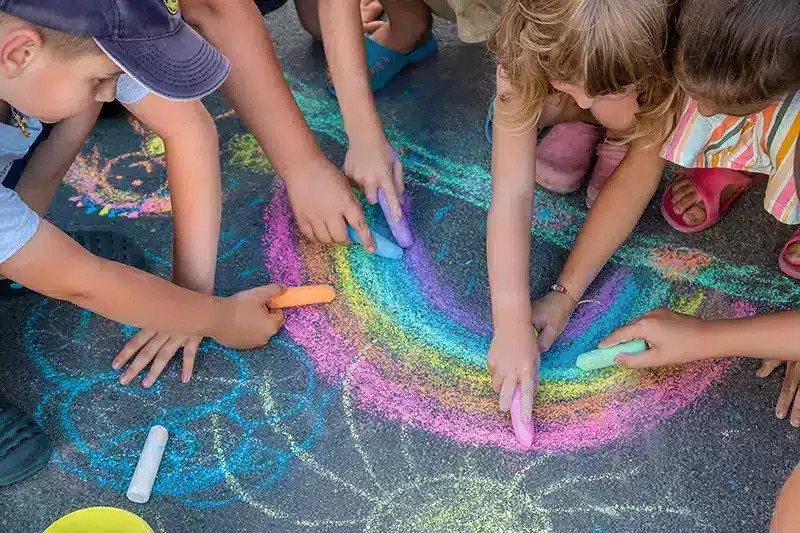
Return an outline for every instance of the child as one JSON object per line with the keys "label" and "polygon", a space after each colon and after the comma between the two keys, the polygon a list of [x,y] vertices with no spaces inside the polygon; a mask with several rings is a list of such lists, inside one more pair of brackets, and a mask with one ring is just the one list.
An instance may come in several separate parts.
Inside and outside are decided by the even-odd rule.
{"label": "child", "polygon": [[[690,162],[704,166],[716,165],[771,174],[766,205],[775,212],[800,221],[794,180],[800,166],[800,152],[797,148],[800,125],[800,101],[796,92],[800,85],[800,3],[766,0],[754,4],[743,0],[685,0],[677,24],[677,66],[678,81],[695,100],[690,100],[675,132],[662,150],[664,156],[682,163]],[[606,344],[633,336],[646,340],[654,349],[639,360],[620,356],[620,363],[627,365],[667,364],[705,358],[740,355],[765,358],[797,356],[800,310],[748,319],[707,322],[662,311],[650,314],[612,336]],[[590,225],[591,218],[598,216],[603,193],[581,232],[557,283],[568,288],[572,298],[546,297],[534,303],[534,323],[547,330],[542,339],[543,350],[560,334],[582,293],[633,228],[619,221],[622,205],[633,209],[629,203],[608,204],[608,225]],[[681,213],[696,217],[691,222],[701,222],[708,212],[710,222],[718,220],[725,208],[753,179],[728,170],[722,178],[703,184],[699,173],[675,184],[664,200],[664,212],[677,226]],[[792,397],[782,393],[775,414],[785,418]],[[800,405],[796,404],[790,421],[800,428]],[[765,365],[758,375],[767,376],[775,365]],[[784,255],[797,253],[787,245]],[[725,117],[716,112],[735,113]],[[701,198],[715,203],[701,204]],[[793,373],[791,365],[786,377]]]}
{"label": "child", "polygon": [[[79,115],[98,103],[114,98],[119,77],[125,72],[154,92],[173,98],[195,99],[215,89],[224,79],[229,68],[226,60],[184,23],[175,9],[160,0],[105,0],[90,3],[49,0],[6,0],[0,3],[0,50],[0,99],[11,118],[1,134],[4,148],[10,152],[26,139],[27,117],[41,117],[51,122]],[[222,344],[236,348],[251,348],[265,344],[281,325],[282,314],[265,308],[265,301],[282,291],[278,286],[260,287],[226,299],[188,290],[138,270],[93,256],[35,213],[13,191],[0,186],[0,274],[47,296],[69,301],[107,317],[145,329],[174,332],[193,337],[210,336]],[[0,486],[18,481],[47,463],[50,447],[39,426],[4,401],[0,403]],[[64,32],[80,29],[82,35],[69,35]],[[5,160],[20,157],[19,150]]]}
{"label": "child", "polygon": [[[666,48],[672,2],[665,0],[512,0],[507,3],[493,42],[499,60],[492,166],[493,192],[488,218],[487,248],[494,328],[488,359],[494,389],[500,394],[500,408],[508,411],[516,385],[522,385],[522,416],[529,419],[538,376],[540,349],[534,334],[529,281],[532,205],[537,169],[536,127],[578,121],[603,125],[620,139],[632,142],[631,148],[604,188],[593,210],[607,211],[609,201],[629,204],[631,212],[624,221],[632,229],[658,184],[661,168],[657,143],[666,137],[677,112],[676,85],[662,50]],[[551,297],[571,301],[570,290],[555,284]],[[513,129],[502,126],[510,120],[522,125]],[[625,191],[633,184],[640,190],[632,196]],[[653,176],[647,183],[642,176]]]}
{"label": "child", "polygon": [[[345,224],[353,226],[367,250],[374,251],[375,243],[361,208],[346,177],[322,153],[304,119],[286,82],[268,30],[258,11],[268,12],[281,7],[283,0],[263,0],[254,5],[253,0],[182,0],[181,5],[185,19],[231,60],[230,78],[222,87],[222,91],[244,123],[250,129],[278,174],[284,182],[300,229],[307,238],[327,244],[349,242]],[[308,27],[311,19],[317,25],[316,4],[307,2],[297,5],[301,20]],[[388,192],[394,188],[390,182],[384,182]]]}

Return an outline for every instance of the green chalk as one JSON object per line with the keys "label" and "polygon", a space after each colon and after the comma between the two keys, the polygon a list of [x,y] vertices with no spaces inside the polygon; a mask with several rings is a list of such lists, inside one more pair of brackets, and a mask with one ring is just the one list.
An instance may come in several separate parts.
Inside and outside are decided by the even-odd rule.
{"label": "green chalk", "polygon": [[620,344],[607,348],[600,348],[580,354],[574,365],[584,371],[596,370],[606,368],[614,365],[614,360],[616,356],[626,354],[637,354],[647,350],[647,345],[645,341],[641,340],[636,340],[629,342]]}

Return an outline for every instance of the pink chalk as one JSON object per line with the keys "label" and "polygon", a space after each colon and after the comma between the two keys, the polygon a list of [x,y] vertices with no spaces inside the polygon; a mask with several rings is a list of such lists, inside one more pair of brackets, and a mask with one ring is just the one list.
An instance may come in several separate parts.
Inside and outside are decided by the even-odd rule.
{"label": "pink chalk", "polygon": [[535,427],[532,419],[527,423],[522,422],[521,393],[521,387],[517,384],[512,401],[511,412],[512,425],[516,438],[522,446],[528,449],[532,447],[535,439]]}
{"label": "pink chalk", "polygon": [[392,212],[387,198],[381,187],[378,190],[378,199],[393,236],[398,245],[403,248],[409,248],[413,243],[413,237],[405,215],[399,222],[395,222],[392,216]]}

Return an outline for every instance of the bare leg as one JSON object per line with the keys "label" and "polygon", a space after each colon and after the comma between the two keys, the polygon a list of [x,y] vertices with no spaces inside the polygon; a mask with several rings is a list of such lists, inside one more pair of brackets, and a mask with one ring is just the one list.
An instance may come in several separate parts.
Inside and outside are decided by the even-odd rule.
{"label": "bare leg", "polygon": [[428,37],[432,23],[432,14],[427,5],[421,0],[379,0],[389,20],[376,29],[372,35],[373,40],[392,50],[402,53],[408,53]]}
{"label": "bare leg", "polygon": [[317,0],[295,0],[295,5],[301,25],[312,37],[316,41],[322,41],[322,34],[319,20]]}
{"label": "bare leg", "polygon": [[772,533],[797,533],[800,522],[800,467],[797,467],[789,478],[783,488],[777,500],[770,531]]}

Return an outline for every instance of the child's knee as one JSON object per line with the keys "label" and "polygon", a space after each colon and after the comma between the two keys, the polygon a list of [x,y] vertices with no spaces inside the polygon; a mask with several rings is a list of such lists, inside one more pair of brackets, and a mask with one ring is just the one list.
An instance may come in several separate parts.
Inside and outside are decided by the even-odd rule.
{"label": "child's knee", "polygon": [[295,0],[295,5],[299,20],[302,26],[311,36],[316,41],[322,41],[322,34],[318,12],[318,0]]}

